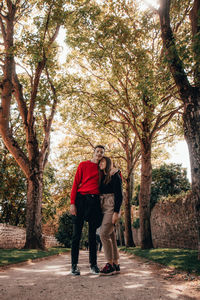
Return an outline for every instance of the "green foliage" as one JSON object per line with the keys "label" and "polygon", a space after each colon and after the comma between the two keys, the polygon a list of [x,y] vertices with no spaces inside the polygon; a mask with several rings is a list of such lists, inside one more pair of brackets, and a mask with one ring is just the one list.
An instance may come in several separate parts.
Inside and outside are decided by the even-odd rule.
{"label": "green foliage", "polygon": [[0,223],[8,223],[15,226],[20,225],[25,225],[26,203],[26,179],[23,173],[13,158],[5,147],[0,139],[0,148],[1,152],[0,161]]}
{"label": "green foliage", "polygon": [[[60,243],[65,245],[65,247],[71,247],[71,243],[73,231],[72,217],[70,216],[68,212],[65,212],[59,219],[59,225],[58,230],[55,235],[57,239]],[[82,237],[80,243],[80,248],[84,248],[85,241],[88,241],[88,223],[85,222],[82,232]]]}
{"label": "green foliage", "polygon": [[[159,167],[152,170],[152,175],[151,196],[150,205],[152,209],[159,199],[164,196],[165,197],[169,195],[177,195],[183,192],[189,191],[191,187],[186,175],[186,169],[182,168],[180,164],[173,164],[173,163],[168,165],[164,164]],[[135,205],[139,205],[139,192],[140,186],[139,184],[136,188],[136,194],[134,198],[133,197],[133,202]]]}
{"label": "green foliage", "polygon": [[140,220],[141,219],[137,218],[133,221],[133,227],[137,229],[140,227]]}
{"label": "green foliage", "polygon": [[67,61],[67,65],[74,64],[79,72],[73,72],[67,78],[66,94],[69,100],[61,112],[63,116],[65,110],[71,116],[71,120],[80,127],[80,119],[91,123],[94,128],[98,127],[105,131],[109,132],[110,124],[117,128],[114,140],[120,140],[122,145],[124,142],[120,137],[124,135],[119,125],[123,123],[128,124],[131,133],[140,138],[140,142],[145,143],[147,139],[155,143],[159,129],[170,121],[170,113],[178,106],[176,91],[172,89],[172,79],[163,60],[161,44],[159,38],[159,26],[150,12],[141,12],[134,1],[122,1],[107,1],[103,3],[87,1],[80,5],[80,0],[73,6],[73,12],[65,25],[67,30],[67,42],[73,49]]}
{"label": "green foliage", "polygon": [[165,248],[165,249],[161,248],[148,250],[142,250],[138,247],[132,248],[128,248],[122,247],[121,250],[126,252],[130,254],[136,255],[161,264],[171,267],[176,270],[183,270],[188,272],[191,273],[193,272],[199,275],[200,275],[200,266],[199,262],[197,258],[197,250],[181,249],[169,249]]}
{"label": "green foliage", "polygon": [[55,235],[58,241],[66,247],[71,247],[71,241],[72,237],[73,229],[72,219],[68,212],[67,212],[60,216],[59,221],[59,225],[57,233]]}

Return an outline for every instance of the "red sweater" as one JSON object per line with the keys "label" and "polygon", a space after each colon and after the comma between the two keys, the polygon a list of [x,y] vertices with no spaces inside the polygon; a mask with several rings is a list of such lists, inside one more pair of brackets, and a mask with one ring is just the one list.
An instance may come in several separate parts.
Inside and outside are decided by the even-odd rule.
{"label": "red sweater", "polygon": [[99,194],[99,183],[98,185],[99,179],[98,164],[90,161],[85,161],[80,163],[77,169],[74,180],[71,192],[71,204],[75,204],[76,195],[77,193],[78,192],[82,194]]}

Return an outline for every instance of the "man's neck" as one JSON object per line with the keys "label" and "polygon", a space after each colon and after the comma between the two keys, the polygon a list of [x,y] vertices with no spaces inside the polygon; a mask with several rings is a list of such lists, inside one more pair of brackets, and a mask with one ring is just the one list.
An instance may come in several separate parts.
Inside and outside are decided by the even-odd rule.
{"label": "man's neck", "polygon": [[99,160],[92,158],[90,161],[94,163],[98,164]]}

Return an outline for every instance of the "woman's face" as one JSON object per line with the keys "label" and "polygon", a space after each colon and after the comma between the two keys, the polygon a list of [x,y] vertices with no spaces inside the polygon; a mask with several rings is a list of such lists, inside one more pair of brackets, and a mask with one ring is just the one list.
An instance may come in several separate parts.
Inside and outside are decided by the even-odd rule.
{"label": "woman's face", "polygon": [[99,164],[100,171],[101,170],[105,170],[106,166],[106,161],[103,157],[103,160],[102,158]]}

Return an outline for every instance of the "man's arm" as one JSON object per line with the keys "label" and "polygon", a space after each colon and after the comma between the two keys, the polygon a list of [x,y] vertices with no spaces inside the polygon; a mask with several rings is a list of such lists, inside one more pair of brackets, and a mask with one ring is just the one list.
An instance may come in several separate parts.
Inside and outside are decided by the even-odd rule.
{"label": "man's arm", "polygon": [[71,215],[75,215],[76,217],[77,213],[77,210],[75,204],[71,204],[70,207],[70,211]]}
{"label": "man's arm", "polygon": [[76,210],[75,201],[77,193],[77,191],[81,182],[82,176],[82,168],[80,163],[79,165],[76,172],[72,188],[71,193],[71,201],[70,212],[72,215],[76,215],[77,211]]}

